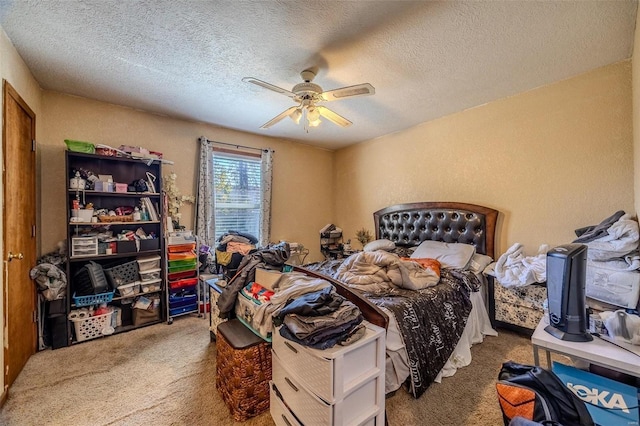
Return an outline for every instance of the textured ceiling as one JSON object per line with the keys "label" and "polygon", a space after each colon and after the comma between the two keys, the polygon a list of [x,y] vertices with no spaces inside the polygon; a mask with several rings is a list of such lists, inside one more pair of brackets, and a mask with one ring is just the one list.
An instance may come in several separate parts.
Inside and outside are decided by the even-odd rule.
{"label": "textured ceiling", "polygon": [[[426,121],[567,78],[632,56],[637,1],[416,1],[200,1],[172,0],[14,1],[0,0],[0,24],[43,88],[173,116],[255,133],[290,139],[333,149],[405,129]],[[327,106],[355,123],[346,129],[327,122],[308,131],[288,118],[264,131],[260,126],[293,104],[288,97],[242,81],[247,75],[287,89],[302,81],[298,73],[309,66],[319,68],[315,82],[326,90],[368,82],[375,86],[375,95],[330,102]]]}

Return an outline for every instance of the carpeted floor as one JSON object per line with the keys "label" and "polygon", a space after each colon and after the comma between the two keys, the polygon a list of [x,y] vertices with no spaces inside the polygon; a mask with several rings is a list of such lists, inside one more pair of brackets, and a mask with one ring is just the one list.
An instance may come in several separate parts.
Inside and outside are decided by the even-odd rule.
{"label": "carpeted floor", "polygon": [[[20,426],[25,425],[236,425],[215,389],[215,343],[210,343],[207,319],[192,317],[176,318],[172,325],[160,324],[56,350],[41,351],[32,357],[10,390],[9,397],[0,414],[0,425]],[[414,400],[402,389],[386,399],[388,421],[391,426],[434,425],[501,425],[502,421],[494,386],[502,361],[511,360],[532,364],[532,352],[528,338],[502,330],[498,337],[487,337],[485,342],[472,348],[473,363],[439,384],[433,384],[421,398]],[[249,426],[274,425],[268,412],[241,424]]]}

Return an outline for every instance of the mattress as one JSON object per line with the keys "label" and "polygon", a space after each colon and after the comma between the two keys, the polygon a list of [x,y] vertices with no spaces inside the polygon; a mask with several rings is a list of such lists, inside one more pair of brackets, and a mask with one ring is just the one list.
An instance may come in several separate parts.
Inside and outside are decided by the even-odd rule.
{"label": "mattress", "polygon": [[585,288],[586,296],[596,300],[625,308],[635,309],[638,305],[640,293],[640,272],[636,271],[621,271],[603,266],[598,262],[589,260],[587,263],[586,274],[586,284]]}

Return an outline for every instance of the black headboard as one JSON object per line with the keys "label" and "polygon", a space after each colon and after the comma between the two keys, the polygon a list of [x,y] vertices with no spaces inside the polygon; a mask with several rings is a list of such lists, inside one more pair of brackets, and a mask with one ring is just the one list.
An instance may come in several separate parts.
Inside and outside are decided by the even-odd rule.
{"label": "black headboard", "polygon": [[432,240],[453,243],[464,243],[474,245],[478,253],[485,254],[494,258],[494,241],[498,211],[487,207],[472,204],[453,202],[421,202],[415,203],[399,204],[382,209],[374,213],[375,230],[377,239],[388,239],[400,246],[416,246],[425,240]]}

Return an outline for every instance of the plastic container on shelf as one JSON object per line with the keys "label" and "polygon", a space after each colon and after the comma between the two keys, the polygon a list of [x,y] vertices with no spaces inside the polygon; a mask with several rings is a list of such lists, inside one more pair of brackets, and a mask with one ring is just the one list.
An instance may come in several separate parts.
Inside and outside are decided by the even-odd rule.
{"label": "plastic container on shelf", "polygon": [[159,279],[161,276],[161,269],[159,268],[155,268],[157,269],[152,269],[144,271],[139,271],[140,278],[142,282]]}
{"label": "plastic container on shelf", "polygon": [[168,259],[170,262],[173,261],[188,260],[192,261],[196,259],[196,255],[195,252],[191,251],[186,251],[188,252],[172,252],[168,253]]}
{"label": "plastic container on shelf", "polygon": [[128,284],[138,280],[138,264],[135,260],[123,263],[114,265],[103,269],[113,289],[118,288],[124,284]]}
{"label": "plastic container on shelf", "polygon": [[185,270],[187,271],[169,273],[167,278],[171,281],[184,279],[188,278],[192,278],[197,276],[197,272],[195,269]]}
{"label": "plastic container on shelf", "polygon": [[146,293],[159,291],[161,290],[162,282],[162,278],[152,280],[148,281],[144,281],[140,283],[140,289],[142,293]]}
{"label": "plastic container on shelf", "polygon": [[192,265],[169,267],[169,274],[170,274],[187,271],[194,270],[195,266],[195,264]]}
{"label": "plastic container on shelf", "polygon": [[193,243],[186,243],[188,244],[169,245],[168,248],[168,252],[171,253],[182,252],[186,252],[195,250],[197,244]]}
{"label": "plastic container on shelf", "polygon": [[198,283],[198,278],[186,278],[188,279],[184,279],[176,281],[170,281],[170,289],[173,290],[183,289],[195,287]]}
{"label": "plastic container on shelf", "polygon": [[140,293],[140,283],[141,282],[137,281],[132,283],[123,285],[117,287],[117,289],[121,297],[130,297]]}
{"label": "plastic container on shelf", "polygon": [[137,259],[138,266],[140,271],[148,271],[148,270],[160,268],[160,263],[161,257],[158,255],[155,256],[139,257]]}
{"label": "plastic container on shelf", "polygon": [[74,303],[76,307],[88,306],[96,304],[106,303],[110,302],[113,298],[115,291],[92,295],[82,296],[77,296],[74,292],[73,297]]}
{"label": "plastic container on shelf", "polygon": [[193,259],[175,260],[169,260],[168,264],[170,269],[171,268],[182,267],[186,267],[195,268],[197,264],[197,260],[198,259],[194,258]]}

